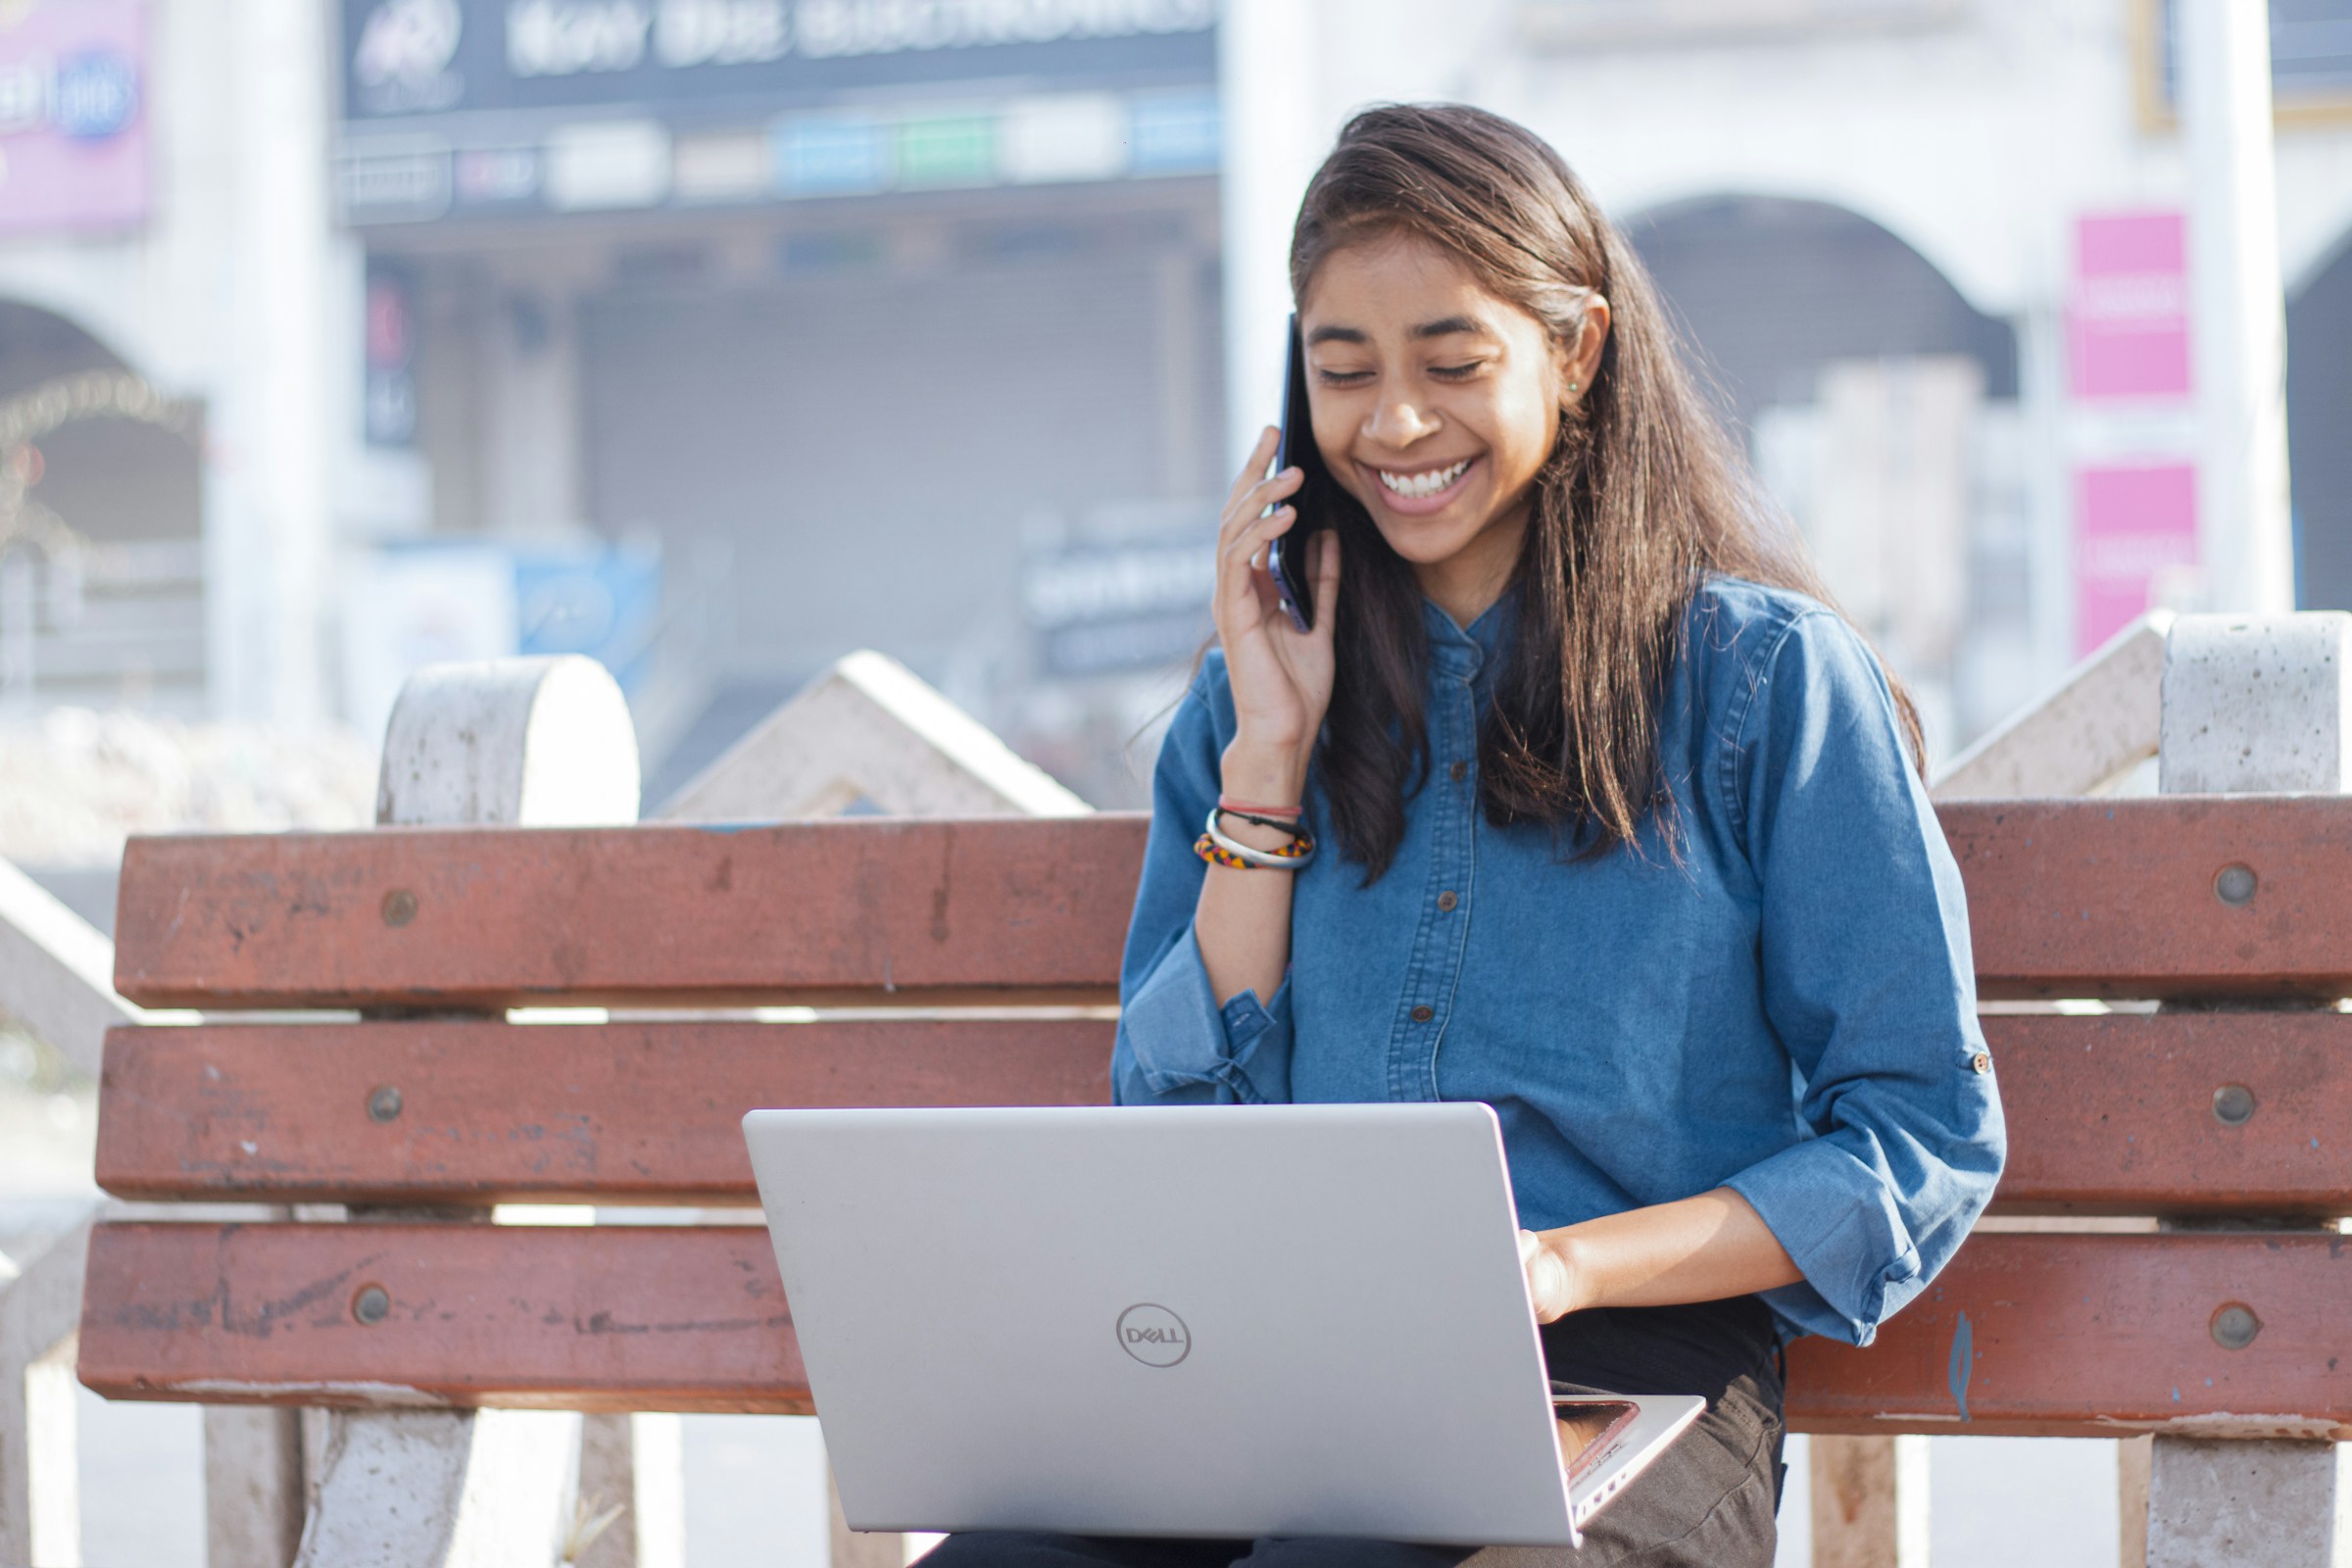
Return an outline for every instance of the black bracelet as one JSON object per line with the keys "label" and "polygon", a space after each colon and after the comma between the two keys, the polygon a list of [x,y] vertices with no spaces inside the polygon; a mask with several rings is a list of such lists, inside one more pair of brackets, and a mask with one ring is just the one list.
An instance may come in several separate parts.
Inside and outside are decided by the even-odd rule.
{"label": "black bracelet", "polygon": [[1289,834],[1296,840],[1307,839],[1297,820],[1287,821],[1267,817],[1220,806],[1216,809],[1216,815],[1221,818],[1231,818]]}

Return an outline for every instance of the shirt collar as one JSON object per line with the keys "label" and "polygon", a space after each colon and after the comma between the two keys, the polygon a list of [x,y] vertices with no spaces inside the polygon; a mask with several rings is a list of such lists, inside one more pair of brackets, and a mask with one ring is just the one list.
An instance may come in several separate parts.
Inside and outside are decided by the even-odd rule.
{"label": "shirt collar", "polygon": [[1475,681],[1485,667],[1499,662],[1516,620],[1516,588],[1509,588],[1465,629],[1457,625],[1446,612],[1430,599],[1423,599],[1424,617],[1434,668],[1463,682]]}

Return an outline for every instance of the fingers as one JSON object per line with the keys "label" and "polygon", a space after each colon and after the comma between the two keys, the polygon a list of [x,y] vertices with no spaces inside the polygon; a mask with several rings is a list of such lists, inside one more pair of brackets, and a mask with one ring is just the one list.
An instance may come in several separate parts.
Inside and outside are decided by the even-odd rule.
{"label": "fingers", "polygon": [[1303,483],[1303,472],[1294,466],[1238,492],[1229,504],[1221,522],[1221,534],[1229,540],[1241,529],[1261,520],[1266,509],[1294,495]]}
{"label": "fingers", "polygon": [[1219,548],[1218,593],[1237,606],[1256,590],[1269,571],[1262,555],[1268,542],[1289,530],[1297,522],[1297,509],[1283,505],[1264,517],[1254,518],[1235,531]]}
{"label": "fingers", "polygon": [[1264,427],[1248,460],[1229,492],[1227,507],[1229,513],[1247,489],[1263,476],[1279,442],[1280,434],[1278,427],[1270,425]]}
{"label": "fingers", "polygon": [[1567,1314],[1573,1305],[1571,1298],[1572,1284],[1565,1259],[1537,1234],[1521,1229],[1517,1238],[1521,1261],[1535,1316],[1540,1323],[1549,1323]]}
{"label": "fingers", "polygon": [[1316,614],[1314,618],[1314,631],[1329,641],[1337,618],[1336,612],[1341,575],[1341,548],[1336,529],[1327,526],[1313,537],[1310,548],[1310,561],[1315,588]]}

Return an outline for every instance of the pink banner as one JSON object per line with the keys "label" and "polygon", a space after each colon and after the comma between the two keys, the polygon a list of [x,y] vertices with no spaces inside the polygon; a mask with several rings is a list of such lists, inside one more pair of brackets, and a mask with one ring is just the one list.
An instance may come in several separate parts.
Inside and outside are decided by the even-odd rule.
{"label": "pink banner", "polygon": [[2075,267],[2067,312],[2070,381],[2074,396],[2085,400],[2185,397],[2191,389],[2185,219],[2175,211],[2081,218],[2076,226]]}
{"label": "pink banner", "polygon": [[149,203],[146,98],[147,24],[145,0],[30,0],[29,5],[0,5],[0,235],[77,232],[134,226],[146,219]]}
{"label": "pink banner", "polygon": [[2150,607],[2166,579],[2195,570],[2198,559],[2195,468],[2187,463],[2125,467],[2086,467],[2076,472],[2077,652],[2086,654]]}

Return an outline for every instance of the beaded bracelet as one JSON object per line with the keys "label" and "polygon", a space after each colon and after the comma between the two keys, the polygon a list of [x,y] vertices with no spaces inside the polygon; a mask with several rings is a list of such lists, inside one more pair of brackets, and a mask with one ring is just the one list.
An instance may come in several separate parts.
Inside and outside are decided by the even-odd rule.
{"label": "beaded bracelet", "polygon": [[1197,839],[1194,848],[1196,854],[1206,862],[1232,869],[1274,869],[1288,871],[1301,870],[1312,860],[1314,852],[1310,840],[1302,850],[1297,843],[1277,853],[1250,852],[1265,857],[1261,859],[1248,859],[1231,850],[1220,846],[1205,833]]}

